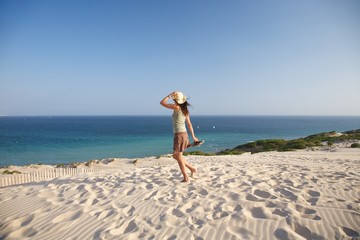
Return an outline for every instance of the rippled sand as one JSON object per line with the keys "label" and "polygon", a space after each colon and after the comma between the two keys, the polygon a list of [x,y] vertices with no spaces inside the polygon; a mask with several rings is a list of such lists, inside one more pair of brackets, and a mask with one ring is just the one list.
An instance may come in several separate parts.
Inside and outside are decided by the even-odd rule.
{"label": "rippled sand", "polygon": [[54,179],[0,188],[0,239],[141,239],[252,239],[351,239],[360,237],[360,149],[350,149],[340,148],[335,151],[304,151],[280,153],[272,152],[251,155],[204,157],[187,157],[188,161],[198,168],[198,178],[186,183],[180,183],[182,177],[175,160],[168,158],[155,159],[151,158],[138,160],[135,165],[131,163],[126,166],[116,167],[116,161],[112,163],[114,168],[103,172],[78,174],[73,176],[65,176]]}

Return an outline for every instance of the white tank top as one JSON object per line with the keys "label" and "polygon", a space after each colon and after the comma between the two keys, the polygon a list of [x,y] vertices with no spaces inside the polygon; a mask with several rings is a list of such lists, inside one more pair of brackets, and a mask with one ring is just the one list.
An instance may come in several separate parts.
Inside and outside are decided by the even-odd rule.
{"label": "white tank top", "polygon": [[173,132],[175,133],[186,132],[185,121],[186,121],[186,117],[182,112],[180,109],[178,112],[176,111],[173,112],[172,116]]}

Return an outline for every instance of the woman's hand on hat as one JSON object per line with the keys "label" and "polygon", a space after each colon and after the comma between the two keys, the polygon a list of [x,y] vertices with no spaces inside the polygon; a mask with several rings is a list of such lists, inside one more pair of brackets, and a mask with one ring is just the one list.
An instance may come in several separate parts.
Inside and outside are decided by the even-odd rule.
{"label": "woman's hand on hat", "polygon": [[176,91],[174,91],[172,92],[167,96],[171,98],[172,97],[175,92],[176,94]]}

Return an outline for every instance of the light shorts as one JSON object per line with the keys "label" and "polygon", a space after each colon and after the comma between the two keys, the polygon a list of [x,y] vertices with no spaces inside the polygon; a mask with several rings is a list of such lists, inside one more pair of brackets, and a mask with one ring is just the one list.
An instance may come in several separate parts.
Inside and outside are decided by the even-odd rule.
{"label": "light shorts", "polygon": [[173,149],[174,153],[179,153],[184,151],[190,144],[189,138],[188,137],[187,132],[181,132],[179,133],[175,133],[174,136]]}

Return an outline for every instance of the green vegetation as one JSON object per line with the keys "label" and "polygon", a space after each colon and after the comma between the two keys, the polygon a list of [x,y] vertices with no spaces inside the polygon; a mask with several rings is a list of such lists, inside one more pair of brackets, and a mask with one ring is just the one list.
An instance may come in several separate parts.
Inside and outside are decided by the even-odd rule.
{"label": "green vegetation", "polygon": [[6,170],[2,172],[4,173],[2,174],[21,174],[21,172],[15,170],[13,171]]}
{"label": "green vegetation", "polygon": [[[309,147],[316,147],[326,145],[331,146],[335,143],[339,143],[343,142],[347,140],[360,140],[360,129],[356,130],[349,131],[339,134],[335,132],[326,132],[308,136],[308,137],[291,140],[275,139],[260,140],[246,144],[240,145],[232,149],[228,149],[215,153],[207,153],[199,151],[187,152],[183,155],[201,155],[205,156],[224,155],[238,155],[247,152],[256,153],[270,151],[291,151],[296,150],[305,149]],[[360,143],[356,143],[350,146],[353,147],[360,147]]]}
{"label": "green vegetation", "polygon": [[82,163],[78,162],[74,162],[74,163],[63,164],[65,163],[58,164],[54,167],[59,168],[76,168]]}
{"label": "green vegetation", "polygon": [[360,143],[353,143],[351,146],[351,148],[360,148]]}
{"label": "green vegetation", "polygon": [[189,152],[184,152],[184,156],[194,155],[203,156],[213,156],[218,154],[214,153],[208,153],[201,151],[193,151]]}

